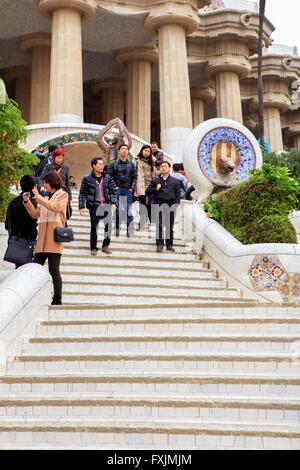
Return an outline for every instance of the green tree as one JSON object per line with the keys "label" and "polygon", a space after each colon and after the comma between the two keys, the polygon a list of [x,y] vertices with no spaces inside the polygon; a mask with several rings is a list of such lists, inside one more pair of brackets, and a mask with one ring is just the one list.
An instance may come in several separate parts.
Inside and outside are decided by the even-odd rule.
{"label": "green tree", "polygon": [[32,173],[34,164],[38,162],[37,158],[22,148],[20,144],[26,140],[27,134],[26,123],[23,119],[18,104],[6,97],[0,101],[0,220],[3,220],[7,206],[11,198],[10,187],[12,184],[18,182],[23,175]]}

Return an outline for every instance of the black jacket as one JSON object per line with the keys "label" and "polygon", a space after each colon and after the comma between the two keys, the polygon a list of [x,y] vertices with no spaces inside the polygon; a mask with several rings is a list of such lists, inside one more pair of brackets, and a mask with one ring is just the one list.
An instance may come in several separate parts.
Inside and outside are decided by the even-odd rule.
{"label": "black jacket", "polygon": [[[23,203],[23,198],[21,194],[14,199],[10,203],[7,210],[5,224],[5,228],[9,233],[9,237],[14,236],[18,236],[27,239],[31,241],[36,240],[37,236],[37,219],[33,219],[28,213]],[[30,199],[35,208],[37,205],[35,199],[32,198]]]}
{"label": "black jacket", "polygon": [[[180,203],[180,182],[176,179],[170,175],[166,181],[160,175],[152,180],[146,192],[146,196],[155,196],[155,203],[160,204],[166,204],[171,205]],[[161,183],[161,189],[157,192],[156,186]]]}
{"label": "black jacket", "polygon": [[112,178],[116,184],[118,188],[130,189],[133,191],[135,190],[137,179],[137,171],[135,165],[128,159],[125,163],[119,159],[111,163],[108,168],[107,172]]}
{"label": "black jacket", "polygon": [[[79,210],[85,208],[90,209],[96,207],[100,205],[100,196],[98,186],[96,182],[96,178],[94,172],[84,177],[82,181],[79,196]],[[114,182],[110,176],[104,173],[104,185],[103,187],[105,200],[107,204],[117,204],[116,191],[116,186]]]}

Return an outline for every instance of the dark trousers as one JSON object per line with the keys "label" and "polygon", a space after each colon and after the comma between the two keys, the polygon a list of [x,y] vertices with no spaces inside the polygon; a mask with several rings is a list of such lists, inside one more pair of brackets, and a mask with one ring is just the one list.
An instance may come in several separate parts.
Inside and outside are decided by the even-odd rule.
{"label": "dark trousers", "polygon": [[174,226],[176,213],[175,210],[164,204],[156,207],[155,215],[156,229],[156,241],[157,247],[162,248],[166,242],[167,249],[173,248],[174,238]]}
{"label": "dark trousers", "polygon": [[147,203],[149,201],[148,200],[147,196],[139,196],[138,199],[140,206],[140,227],[144,227],[147,223],[149,219],[150,224],[151,222],[151,204]]}
{"label": "dark trousers", "polygon": [[37,253],[34,258],[34,263],[41,264],[39,265],[44,265],[47,259],[48,259],[49,272],[52,277],[54,289],[54,296],[61,298],[62,294],[62,280],[60,270],[61,254],[55,253]]}
{"label": "dark trousers", "polygon": [[119,230],[120,228],[120,224],[122,220],[126,220],[127,226],[127,232],[129,233],[134,231],[133,222],[132,210],[133,196],[133,192],[127,189],[121,188],[117,188],[117,199],[116,222],[116,229]]}
{"label": "dark trousers", "polygon": [[90,240],[90,246],[91,250],[96,250],[97,248],[98,236],[97,238],[98,225],[100,221],[105,219],[105,230],[103,243],[103,247],[110,245],[112,227],[111,210],[110,205],[108,210],[101,210],[101,206],[93,208],[89,210],[90,214],[91,225]]}

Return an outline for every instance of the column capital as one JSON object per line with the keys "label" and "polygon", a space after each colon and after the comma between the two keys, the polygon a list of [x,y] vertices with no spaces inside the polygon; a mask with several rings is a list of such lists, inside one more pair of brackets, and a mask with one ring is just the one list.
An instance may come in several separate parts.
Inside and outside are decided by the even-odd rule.
{"label": "column capital", "polygon": [[2,74],[3,78],[7,81],[11,81],[19,78],[26,77],[30,77],[31,73],[31,66],[29,65],[20,65],[18,66],[14,66],[3,69]]}
{"label": "column capital", "polygon": [[209,103],[215,100],[215,88],[211,82],[209,82],[209,83],[197,86],[191,88],[191,98],[197,98],[202,100],[205,102]]}
{"label": "column capital", "polygon": [[181,0],[174,0],[163,4],[160,2],[160,4],[152,7],[148,16],[145,21],[145,26],[147,29],[156,30],[165,25],[175,24],[183,26],[188,34],[192,33],[198,28],[200,20],[198,16],[198,12],[197,1],[193,0],[185,0],[184,4]]}
{"label": "column capital", "polygon": [[232,39],[217,39],[219,40],[212,41],[209,46],[209,59],[206,68],[206,72],[208,76],[212,76],[220,72],[232,72],[238,74],[240,78],[244,78],[248,76],[251,70],[251,66],[249,58],[249,47],[244,42]]}
{"label": "column capital", "polygon": [[19,45],[22,50],[30,50],[36,47],[51,47],[51,34],[43,32],[39,32],[37,33],[32,33],[21,36],[19,40]]}
{"label": "column capital", "polygon": [[128,48],[120,49],[116,54],[115,58],[117,63],[123,64],[127,64],[128,62],[135,61],[142,61],[149,62],[153,65],[158,64],[158,49],[155,47],[130,47]]}
{"label": "column capital", "polygon": [[97,6],[96,0],[38,0],[38,8],[41,13],[47,15],[52,15],[55,10],[67,8],[68,9],[72,9],[78,11],[83,17],[88,18],[94,16]]}
{"label": "column capital", "polygon": [[125,92],[126,88],[126,79],[121,77],[108,77],[104,79],[93,79],[90,83],[90,88],[93,93],[98,94],[103,90],[120,90]]}

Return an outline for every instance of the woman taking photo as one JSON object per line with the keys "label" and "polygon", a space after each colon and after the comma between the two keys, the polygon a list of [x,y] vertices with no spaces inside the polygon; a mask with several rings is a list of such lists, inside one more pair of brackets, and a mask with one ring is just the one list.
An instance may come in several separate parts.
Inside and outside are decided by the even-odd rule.
{"label": "woman taking photo", "polygon": [[28,193],[23,193],[23,203],[30,216],[34,219],[39,219],[39,227],[36,247],[35,252],[34,262],[43,265],[48,260],[49,271],[53,279],[54,293],[53,299],[51,305],[62,305],[62,279],[60,273],[60,263],[63,250],[63,243],[59,242],[55,242],[54,235],[54,229],[57,227],[65,227],[66,219],[66,210],[68,202],[68,194],[62,189],[63,185],[63,181],[58,173],[54,171],[51,171],[45,175],[44,182],[44,187],[49,194],[46,198],[40,195],[36,187],[31,190],[34,195],[38,206],[36,209],[31,202]]}
{"label": "woman taking photo", "polygon": [[139,229],[142,230],[147,223],[148,219],[151,223],[151,205],[152,201],[150,197],[146,196],[146,190],[149,186],[152,179],[156,176],[155,167],[155,160],[152,155],[151,146],[149,145],[144,145],[135,159],[135,163],[137,170],[137,182],[136,187],[135,194],[140,204],[140,224]]}

